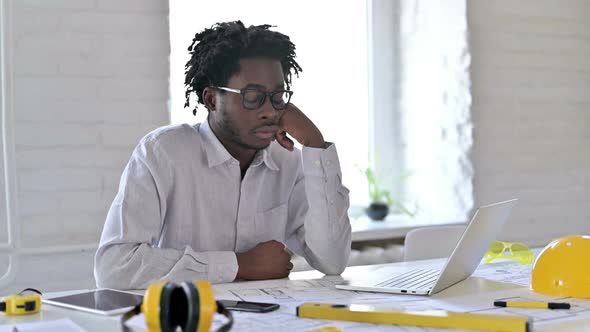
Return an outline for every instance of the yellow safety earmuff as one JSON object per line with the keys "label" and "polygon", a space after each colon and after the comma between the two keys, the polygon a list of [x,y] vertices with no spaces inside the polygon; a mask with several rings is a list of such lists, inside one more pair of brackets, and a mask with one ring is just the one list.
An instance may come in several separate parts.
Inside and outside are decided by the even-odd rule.
{"label": "yellow safety earmuff", "polygon": [[123,315],[121,322],[124,332],[131,331],[125,324],[128,319],[140,312],[144,314],[148,332],[174,332],[178,326],[184,332],[204,332],[209,331],[215,312],[222,314],[228,318],[228,322],[217,330],[223,332],[229,331],[233,323],[232,315],[223,305],[215,301],[212,288],[209,282],[198,280],[193,283],[189,282],[184,282],[179,285],[169,282],[160,282],[150,285],[145,292],[143,302],[127,313]]}

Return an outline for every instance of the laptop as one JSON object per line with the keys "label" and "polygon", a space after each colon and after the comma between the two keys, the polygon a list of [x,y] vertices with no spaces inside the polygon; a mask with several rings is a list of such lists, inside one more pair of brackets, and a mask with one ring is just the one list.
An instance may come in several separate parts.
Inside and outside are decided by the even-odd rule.
{"label": "laptop", "polygon": [[442,269],[397,269],[391,275],[374,280],[368,280],[364,277],[356,281],[356,277],[348,279],[348,283],[334,286],[339,289],[362,291],[418,295],[431,295],[439,292],[469,277],[476,269],[484,255],[498,235],[518,199],[510,200],[480,207],[473,216],[450,256],[447,260]]}

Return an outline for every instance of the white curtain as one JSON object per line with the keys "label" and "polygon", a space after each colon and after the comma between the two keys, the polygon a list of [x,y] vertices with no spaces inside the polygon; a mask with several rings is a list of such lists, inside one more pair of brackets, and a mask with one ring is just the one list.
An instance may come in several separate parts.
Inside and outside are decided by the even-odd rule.
{"label": "white curtain", "polygon": [[466,0],[437,1],[413,0],[400,1],[400,70],[399,89],[401,97],[399,104],[401,117],[400,122],[402,140],[404,164],[410,175],[404,180],[406,200],[417,202],[421,218],[429,218],[434,221],[466,221],[473,207],[473,170],[470,153],[473,142],[470,109],[471,104],[469,71],[470,59],[467,36]]}

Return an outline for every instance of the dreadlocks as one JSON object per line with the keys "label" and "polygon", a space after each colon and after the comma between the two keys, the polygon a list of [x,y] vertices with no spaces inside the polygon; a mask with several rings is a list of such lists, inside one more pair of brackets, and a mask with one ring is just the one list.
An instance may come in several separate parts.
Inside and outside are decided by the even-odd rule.
{"label": "dreadlocks", "polygon": [[[190,107],[190,93],[196,93],[199,103],[204,104],[202,93],[205,88],[211,86],[221,86],[226,85],[232,75],[240,71],[239,60],[243,58],[264,57],[279,60],[282,66],[287,88],[290,88],[292,71],[297,75],[302,69],[295,60],[295,46],[286,35],[270,30],[270,25],[249,26],[247,29],[241,21],[218,23],[208,29],[196,34],[188,48],[191,57],[185,66],[185,107]],[[196,104],[192,114],[196,114],[197,108]]]}

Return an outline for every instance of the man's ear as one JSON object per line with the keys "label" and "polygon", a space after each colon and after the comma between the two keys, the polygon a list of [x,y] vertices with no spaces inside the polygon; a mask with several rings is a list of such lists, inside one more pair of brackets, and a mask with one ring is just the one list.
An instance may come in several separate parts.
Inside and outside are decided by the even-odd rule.
{"label": "man's ear", "polygon": [[216,109],[216,93],[215,89],[208,87],[203,90],[203,95],[202,95],[205,106],[209,111],[215,111]]}

